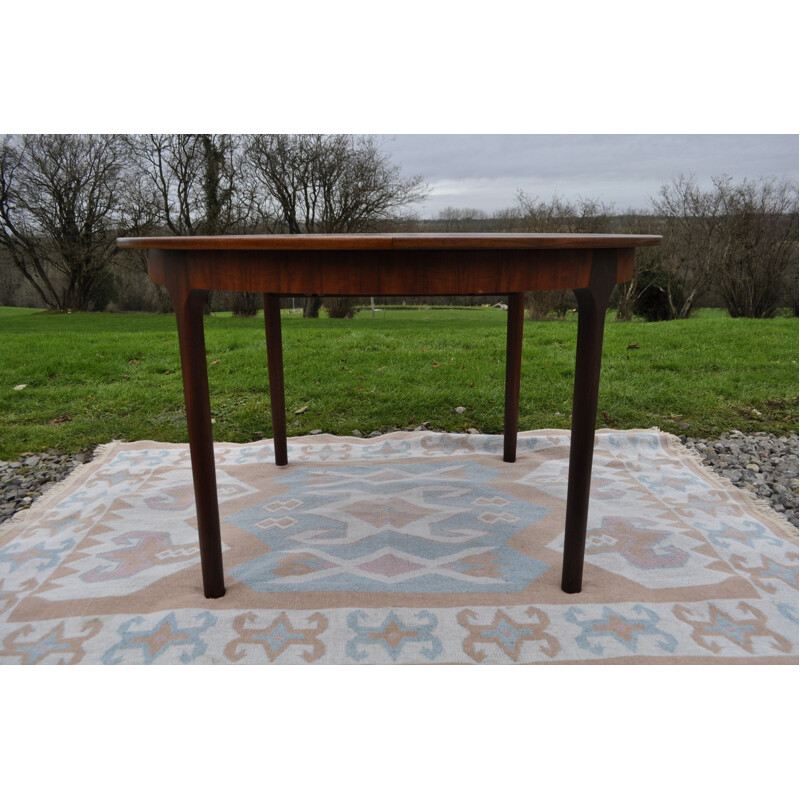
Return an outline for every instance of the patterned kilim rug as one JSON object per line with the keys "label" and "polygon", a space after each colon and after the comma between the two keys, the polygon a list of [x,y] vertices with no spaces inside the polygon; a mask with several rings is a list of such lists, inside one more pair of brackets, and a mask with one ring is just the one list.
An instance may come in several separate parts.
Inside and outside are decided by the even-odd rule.
{"label": "patterned kilim rug", "polygon": [[24,516],[0,527],[0,663],[169,664],[331,664],[798,663],[798,551],[796,530],[746,493],[714,477],[672,436],[652,431],[598,432],[583,589],[578,596],[560,591],[569,434],[561,430],[520,433],[517,463],[502,462],[502,436],[402,432],[368,440],[320,435],[289,439],[289,467],[274,466],[271,442],[216,446],[227,594],[219,600],[206,600],[202,593],[188,446],[150,442],[114,443],[101,447],[93,461],[35,503]]}

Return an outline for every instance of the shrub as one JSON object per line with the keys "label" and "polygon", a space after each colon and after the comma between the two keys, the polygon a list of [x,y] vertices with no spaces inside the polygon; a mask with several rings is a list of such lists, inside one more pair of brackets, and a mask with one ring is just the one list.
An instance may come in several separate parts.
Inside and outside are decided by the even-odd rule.
{"label": "shrub", "polygon": [[568,312],[576,307],[576,299],[574,293],[570,290],[556,290],[552,291],[535,292],[527,294],[525,303],[529,318],[536,320],[547,319],[552,313],[559,319],[565,319]]}
{"label": "shrub", "polygon": [[357,298],[349,297],[326,297],[323,302],[323,306],[326,310],[329,317],[339,319],[349,319],[353,318],[356,312],[356,302]]}
{"label": "shrub", "polygon": [[251,292],[237,292],[232,295],[230,303],[233,315],[239,317],[252,317],[256,315],[258,311],[262,306],[262,297],[260,294]]}
{"label": "shrub", "polygon": [[681,281],[674,275],[664,270],[648,269],[637,273],[637,287],[641,287],[638,291],[633,301],[633,312],[651,322],[669,320],[675,318],[674,308],[682,306],[684,299],[684,293]]}

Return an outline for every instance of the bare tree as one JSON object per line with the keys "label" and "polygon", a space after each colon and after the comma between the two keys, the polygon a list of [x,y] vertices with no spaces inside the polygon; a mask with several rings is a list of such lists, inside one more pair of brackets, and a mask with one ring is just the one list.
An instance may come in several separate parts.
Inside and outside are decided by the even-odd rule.
{"label": "bare tree", "polygon": [[729,177],[714,179],[715,191],[719,196],[723,219],[720,263],[715,273],[715,286],[732,317],[768,318],[774,316],[788,292],[792,277],[796,279],[798,250],[798,187],[786,181],[763,179],[758,182],[746,181],[734,186]]}
{"label": "bare tree", "polygon": [[[142,204],[149,209],[156,228],[175,235],[185,236],[251,232],[259,222],[259,210],[243,173],[241,137],[228,134],[150,134],[125,137],[139,171],[138,195]],[[234,312],[243,315],[255,315],[260,298],[250,293],[234,295]]]}
{"label": "bare tree", "polygon": [[[617,310],[616,318],[621,321],[630,321],[641,304],[644,296],[650,291],[661,292],[651,277],[660,268],[661,248],[636,248],[634,274],[632,280],[617,285],[610,300]],[[629,210],[615,219],[614,233],[663,235],[663,223],[659,218],[640,212]],[[662,306],[667,304],[660,298]]]}
{"label": "bare tree", "polygon": [[174,235],[214,235],[226,233],[242,232],[255,223],[255,205],[243,179],[239,137],[228,134],[151,134],[125,137],[137,163],[142,182],[141,193],[151,205],[157,225]]}
{"label": "bare tree", "polygon": [[516,207],[521,229],[533,232],[546,233],[591,233],[608,232],[613,214],[613,205],[607,205],[598,199],[588,198],[578,198],[577,203],[573,203],[556,194],[548,201],[541,200],[537,197],[531,197],[519,189],[516,196]]}
{"label": "bare tree", "polygon": [[643,282],[641,290],[651,295],[662,294],[665,306],[664,319],[688,318],[699,300],[711,287],[715,269],[720,259],[715,247],[721,222],[721,198],[713,193],[703,191],[692,176],[681,175],[661,187],[658,197],[652,200],[653,208],[664,224],[664,238],[648,281]]}
{"label": "bare tree", "polygon": [[648,291],[660,292],[666,305],[665,318],[683,318],[689,315],[701,297],[711,290],[718,293],[732,316],[774,316],[794,271],[796,275],[798,197],[796,184],[773,179],[745,180],[736,186],[728,175],[712,178],[712,189],[701,189],[694,177],[682,175],[661,188],[659,197],[653,201],[654,210],[664,221],[664,241],[658,252]]}
{"label": "bare tree", "polygon": [[[516,205],[517,230],[541,233],[596,233],[609,231],[613,212],[613,208],[596,199],[579,198],[577,203],[571,203],[555,193],[551,201],[544,201],[536,197],[531,197],[521,190],[517,190]],[[577,302],[573,292],[568,290],[559,290],[534,293],[528,293],[526,297],[526,307],[530,316],[535,319],[544,319],[553,311],[559,319],[564,319],[569,311],[574,308]]]}
{"label": "bare tree", "polygon": [[488,216],[484,211],[474,208],[456,208],[449,206],[440,210],[437,217],[445,232],[477,231],[485,228],[487,224]]}
{"label": "bare tree", "polygon": [[[426,196],[421,176],[402,177],[399,170],[380,149],[373,137],[357,137],[346,135],[298,135],[264,134],[248,136],[245,154],[257,195],[264,194],[274,201],[274,213],[287,233],[346,233],[370,231]],[[322,298],[307,298],[304,308],[304,317],[318,316]]]}
{"label": "bare tree", "polygon": [[0,244],[7,252],[13,265],[33,288],[46,306],[57,310],[103,308],[110,298],[113,290],[109,267],[115,252],[115,235],[127,232],[127,221],[121,205],[126,192],[126,156],[121,137],[114,135],[23,135],[4,138],[0,154]]}

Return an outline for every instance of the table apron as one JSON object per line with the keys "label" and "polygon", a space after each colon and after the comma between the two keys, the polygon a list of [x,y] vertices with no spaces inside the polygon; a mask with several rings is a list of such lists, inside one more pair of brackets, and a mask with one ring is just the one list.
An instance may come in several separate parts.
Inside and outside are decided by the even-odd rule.
{"label": "table apron", "polygon": [[184,290],[243,291],[289,295],[376,296],[429,295],[489,295],[552,290],[588,288],[592,268],[612,271],[615,284],[626,281],[633,277],[634,248],[569,250],[383,251],[182,251],[162,249],[148,249],[148,274],[153,282],[164,285],[181,285]]}

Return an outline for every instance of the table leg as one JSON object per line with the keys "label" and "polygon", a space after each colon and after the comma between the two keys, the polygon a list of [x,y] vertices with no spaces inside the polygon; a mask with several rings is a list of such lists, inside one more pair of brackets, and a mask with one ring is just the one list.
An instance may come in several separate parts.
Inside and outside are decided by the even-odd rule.
{"label": "table leg", "polygon": [[575,291],[579,314],[569,467],[562,580],[562,590],[567,593],[581,592],[594,443],[605,314],[609,298],[616,282],[616,257],[614,252],[595,255],[588,288]]}
{"label": "table leg", "polygon": [[504,433],[504,462],[514,463],[516,459],[516,451],[518,427],[523,325],[524,327],[525,293],[508,294],[505,402]]}
{"label": "table leg", "polygon": [[218,598],[225,594],[217,491],[203,321],[203,307],[207,291],[194,291],[185,292],[171,291],[177,322],[192,467],[204,593],[206,598]]}
{"label": "table leg", "polygon": [[265,293],[263,296],[270,397],[274,448],[276,465],[281,466],[288,464],[286,425],[285,400],[280,311],[280,299],[278,295]]}

